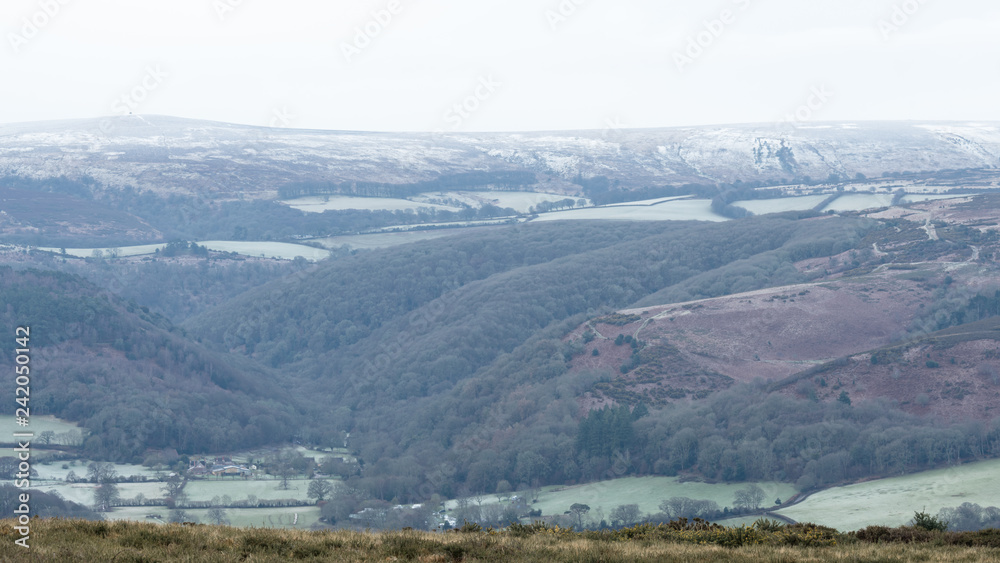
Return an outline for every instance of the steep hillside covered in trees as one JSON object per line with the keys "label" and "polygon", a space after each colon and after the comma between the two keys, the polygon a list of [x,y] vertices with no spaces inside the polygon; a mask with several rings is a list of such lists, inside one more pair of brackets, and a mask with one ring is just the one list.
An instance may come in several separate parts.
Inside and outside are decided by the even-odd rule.
{"label": "steep hillside covered in trees", "polygon": [[190,331],[222,352],[235,350],[295,375],[295,390],[312,405],[307,439],[323,444],[346,430],[367,465],[366,475],[391,483],[382,487],[384,497],[410,496],[444,458],[449,460],[449,485],[490,491],[502,477],[514,482],[578,480],[598,476],[594,467],[581,468],[574,448],[579,414],[578,397],[607,376],[601,373],[568,374],[568,362],[581,346],[560,340],[570,329],[598,311],[625,306],[662,289],[740,261],[757,270],[755,287],[804,279],[774,264],[831,255],[852,247],[874,223],[856,219],[829,218],[819,221],[797,221],[795,217],[770,217],[725,224],[527,225],[460,239],[446,239],[344,259],[251,292],[186,324]]}
{"label": "steep hillside covered in trees", "polygon": [[[295,397],[282,387],[279,375],[237,358],[223,358],[190,341],[164,318],[133,302],[127,303],[74,275],[33,270],[16,271],[6,267],[0,268],[0,322],[7,327],[30,326],[32,357],[31,399],[36,412],[54,415],[79,423],[90,433],[83,445],[86,455],[113,460],[137,460],[150,448],[171,448],[190,453],[237,447],[252,447],[291,437],[301,422],[295,408]],[[13,363],[11,347],[0,350],[0,362]],[[13,413],[14,401],[3,406],[3,412]]]}

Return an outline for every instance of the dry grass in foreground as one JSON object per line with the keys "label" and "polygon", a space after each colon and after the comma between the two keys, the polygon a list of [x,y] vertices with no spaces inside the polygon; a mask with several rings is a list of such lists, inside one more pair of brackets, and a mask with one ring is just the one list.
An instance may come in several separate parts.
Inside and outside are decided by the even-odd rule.
{"label": "dry grass in foreground", "polygon": [[[868,543],[855,537],[816,527],[781,531],[744,528],[714,535],[715,541],[736,538],[744,542],[739,548],[693,542],[712,539],[695,529],[637,528],[639,533],[575,533],[565,530],[524,526],[514,531],[498,532],[479,531],[439,534],[410,531],[367,533],[336,531],[312,532],[265,529],[247,529],[198,525],[166,525],[132,522],[102,522],[52,519],[32,521],[30,550],[13,544],[17,537],[12,521],[0,521],[0,560],[14,562],[115,562],[130,563],[172,561],[195,562],[251,561],[255,563],[287,561],[320,561],[519,562],[720,562],[885,562],[938,561],[1000,562],[1000,548],[951,545],[938,541],[927,543]],[[788,540],[800,545],[774,545]]]}

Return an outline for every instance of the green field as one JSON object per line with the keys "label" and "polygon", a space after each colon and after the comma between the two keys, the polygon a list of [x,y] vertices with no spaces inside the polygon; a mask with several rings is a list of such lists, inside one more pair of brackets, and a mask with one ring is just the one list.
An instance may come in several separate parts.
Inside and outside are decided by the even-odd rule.
{"label": "green field", "polygon": [[942,508],[959,506],[966,501],[984,506],[1000,506],[1000,460],[990,460],[949,468],[878,480],[824,490],[810,496],[802,503],[777,512],[800,522],[811,522],[846,530],[855,530],[870,525],[896,526],[906,524],[918,510],[934,515]]}

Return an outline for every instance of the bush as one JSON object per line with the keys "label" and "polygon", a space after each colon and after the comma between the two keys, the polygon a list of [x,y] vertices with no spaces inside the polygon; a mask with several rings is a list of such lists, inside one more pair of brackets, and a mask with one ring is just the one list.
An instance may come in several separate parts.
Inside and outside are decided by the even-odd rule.
{"label": "bush", "polygon": [[809,523],[800,523],[781,527],[767,538],[768,543],[774,545],[801,546],[836,546],[838,538],[844,537],[836,529]]}
{"label": "bush", "polygon": [[931,541],[936,537],[940,537],[938,533],[915,527],[906,527],[890,528],[883,526],[870,526],[853,533],[857,539],[870,543],[926,543]]}
{"label": "bush", "polygon": [[454,530],[452,530],[456,533],[478,533],[483,531],[483,529],[478,523],[465,521],[461,527]]}
{"label": "bush", "polygon": [[959,545],[971,547],[979,547],[1000,548],[1000,530],[994,529],[986,529],[978,531],[964,532],[949,534],[946,538],[946,543],[953,545]]}
{"label": "bush", "polygon": [[872,525],[853,532],[853,534],[858,540],[869,543],[880,543],[888,540],[892,529],[886,526],[878,525]]}
{"label": "bush", "polygon": [[545,522],[538,521],[527,525],[524,525],[517,522],[512,522],[508,528],[506,529],[507,533],[515,537],[526,537],[545,532],[553,531],[556,529],[547,525]]}
{"label": "bush", "polygon": [[759,518],[751,525],[756,529],[767,532],[775,532],[781,530],[785,526],[782,522],[765,518]]}
{"label": "bush", "polygon": [[915,513],[912,523],[913,527],[929,531],[947,531],[948,527],[948,522],[930,515],[925,512],[921,511]]}

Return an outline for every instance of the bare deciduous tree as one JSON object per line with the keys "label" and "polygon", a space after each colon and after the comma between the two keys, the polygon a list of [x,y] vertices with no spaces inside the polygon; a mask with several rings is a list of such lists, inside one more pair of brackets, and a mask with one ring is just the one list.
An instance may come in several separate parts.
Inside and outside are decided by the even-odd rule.
{"label": "bare deciduous tree", "polygon": [[745,488],[735,492],[734,505],[737,509],[750,510],[758,510],[763,502],[766,495],[762,488],[755,484],[751,484]]}

